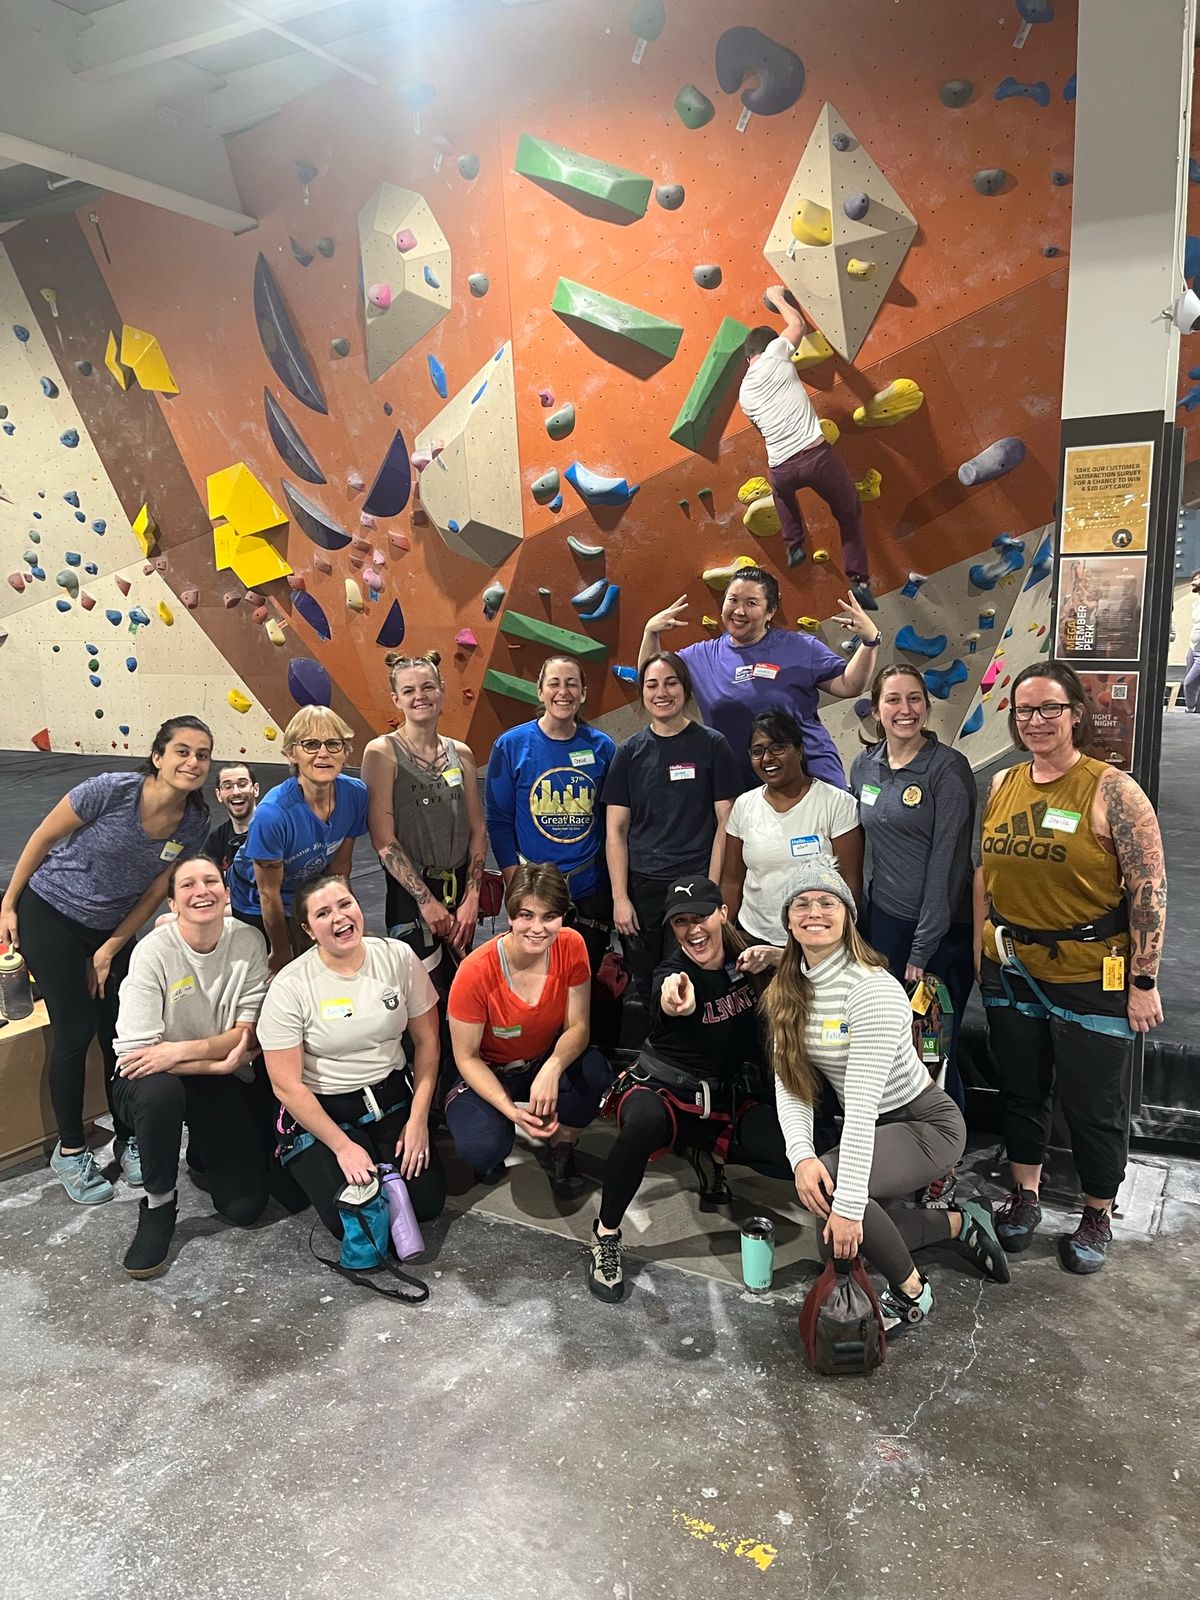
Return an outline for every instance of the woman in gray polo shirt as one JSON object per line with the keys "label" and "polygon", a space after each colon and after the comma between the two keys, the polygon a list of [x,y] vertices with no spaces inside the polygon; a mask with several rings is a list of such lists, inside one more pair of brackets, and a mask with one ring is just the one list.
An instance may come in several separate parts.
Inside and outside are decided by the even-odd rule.
{"label": "woman in gray polo shirt", "polygon": [[974,977],[971,899],[972,848],[977,788],[968,762],[924,727],[932,703],[921,673],[903,662],[882,667],[872,684],[871,699],[881,738],[857,757],[851,768],[850,788],[858,800],[867,845],[862,930],[870,945],[886,957],[890,971],[900,982],[911,982],[930,972],[946,984],[954,1009],[946,1087],[961,1109],[965,1098],[955,1059],[958,1031]]}

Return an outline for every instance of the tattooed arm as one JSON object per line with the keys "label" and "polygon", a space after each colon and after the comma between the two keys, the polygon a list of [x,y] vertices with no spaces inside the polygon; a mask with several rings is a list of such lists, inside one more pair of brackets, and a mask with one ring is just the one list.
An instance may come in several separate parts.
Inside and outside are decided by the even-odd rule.
{"label": "tattooed arm", "polygon": [[372,843],[386,871],[415,901],[422,918],[435,935],[448,938],[454,930],[454,921],[450,914],[431,892],[397,839],[393,809],[393,788],[395,773],[395,761],[386,738],[371,740],[364,752],[360,774],[368,789],[368,824]]}
{"label": "tattooed arm", "polygon": [[[1114,851],[1122,873],[1129,904],[1130,928],[1130,977],[1146,976],[1156,978],[1162,954],[1166,920],[1167,885],[1163,847],[1157,818],[1147,796],[1129,775],[1111,769],[1102,779],[1097,796],[1097,807],[1103,804],[1104,826],[1098,830]],[[1128,1018],[1135,1031],[1147,1032],[1164,1019],[1158,989],[1142,990],[1129,986]]]}

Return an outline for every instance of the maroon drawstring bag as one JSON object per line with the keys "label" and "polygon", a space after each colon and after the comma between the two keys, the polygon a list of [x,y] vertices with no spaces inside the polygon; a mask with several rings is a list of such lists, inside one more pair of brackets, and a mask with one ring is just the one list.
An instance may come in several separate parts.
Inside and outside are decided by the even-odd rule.
{"label": "maroon drawstring bag", "polygon": [[812,1369],[827,1376],[870,1373],[885,1360],[886,1342],[881,1307],[858,1255],[851,1259],[830,1259],[807,1295],[799,1315],[799,1332]]}

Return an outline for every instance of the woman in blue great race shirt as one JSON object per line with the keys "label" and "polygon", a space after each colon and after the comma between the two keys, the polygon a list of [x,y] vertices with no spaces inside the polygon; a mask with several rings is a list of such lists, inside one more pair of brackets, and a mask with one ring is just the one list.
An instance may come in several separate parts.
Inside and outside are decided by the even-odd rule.
{"label": "woman in blue great race shirt", "polygon": [[[0,940],[20,947],[41,990],[53,1028],[49,1078],[58,1136],[50,1165],[73,1201],[94,1205],[114,1198],[112,1184],[100,1173],[84,1140],[83,1115],[87,1055],[93,1036],[99,1039],[108,1087],[115,1069],[113,1045],[118,1012],[118,991],[128,969],[134,935],[162,901],[173,861],[200,852],[208,835],[208,810],[201,792],[210,769],[213,734],[197,717],[184,716],[167,720],[157,731],[148,760],[137,771],[96,775],[71,789],[35,830],[18,859],[0,909]],[[114,1116],[119,1162],[128,1183],[141,1186],[140,1160],[131,1128]]]}
{"label": "woman in blue great race shirt", "polygon": [[367,832],[367,785],[342,773],[350,753],[353,730],[330,708],[310,704],[296,713],[283,732],[283,751],[292,768],[292,776],[267,795],[255,812],[245,843],[229,866],[229,884],[233,913],[241,920],[259,928],[269,944],[268,965],[274,977],[308,941],[289,924],[295,895],[303,884],[322,875],[349,877],[355,839]]}
{"label": "woman in blue great race shirt", "polygon": [[[758,566],[741,569],[726,590],[721,613],[723,632],[719,637],[686,646],[678,651],[692,674],[695,698],[704,722],[724,734],[739,761],[743,790],[757,787],[760,781],[747,756],[752,718],[761,713],[780,710],[797,719],[803,733],[805,762],[811,776],[844,790],[847,786],[842,764],[832,739],[817,716],[821,691],[841,699],[861,696],[873,672],[880,635],[876,625],[851,594],[846,597],[845,614],[836,619],[859,637],[859,645],[847,662],[811,633],[790,631],[772,626],[782,600],[775,576]],[[680,614],[689,604],[684,595],[647,621],[639,656],[639,665],[661,648],[661,635],[687,624]]]}
{"label": "woman in blue great race shirt", "polygon": [[604,859],[605,831],[599,796],[616,748],[610,736],[577,720],[586,698],[586,679],[580,663],[568,657],[551,657],[544,662],[537,682],[543,716],[502,733],[489,757],[485,795],[488,838],[507,884],[521,861],[555,865],[566,879],[574,913],[573,924],[585,940],[593,977],[608,946],[613,904]]}

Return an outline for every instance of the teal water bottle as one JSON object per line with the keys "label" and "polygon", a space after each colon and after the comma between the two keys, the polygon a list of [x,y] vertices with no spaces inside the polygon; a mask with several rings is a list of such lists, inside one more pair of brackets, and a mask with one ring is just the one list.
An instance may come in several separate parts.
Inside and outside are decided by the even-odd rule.
{"label": "teal water bottle", "polygon": [[752,1217],[743,1224],[741,1231],[741,1254],[743,1279],[747,1288],[755,1293],[762,1293],[769,1289],[772,1283],[775,1242],[775,1227],[772,1221],[764,1217]]}

